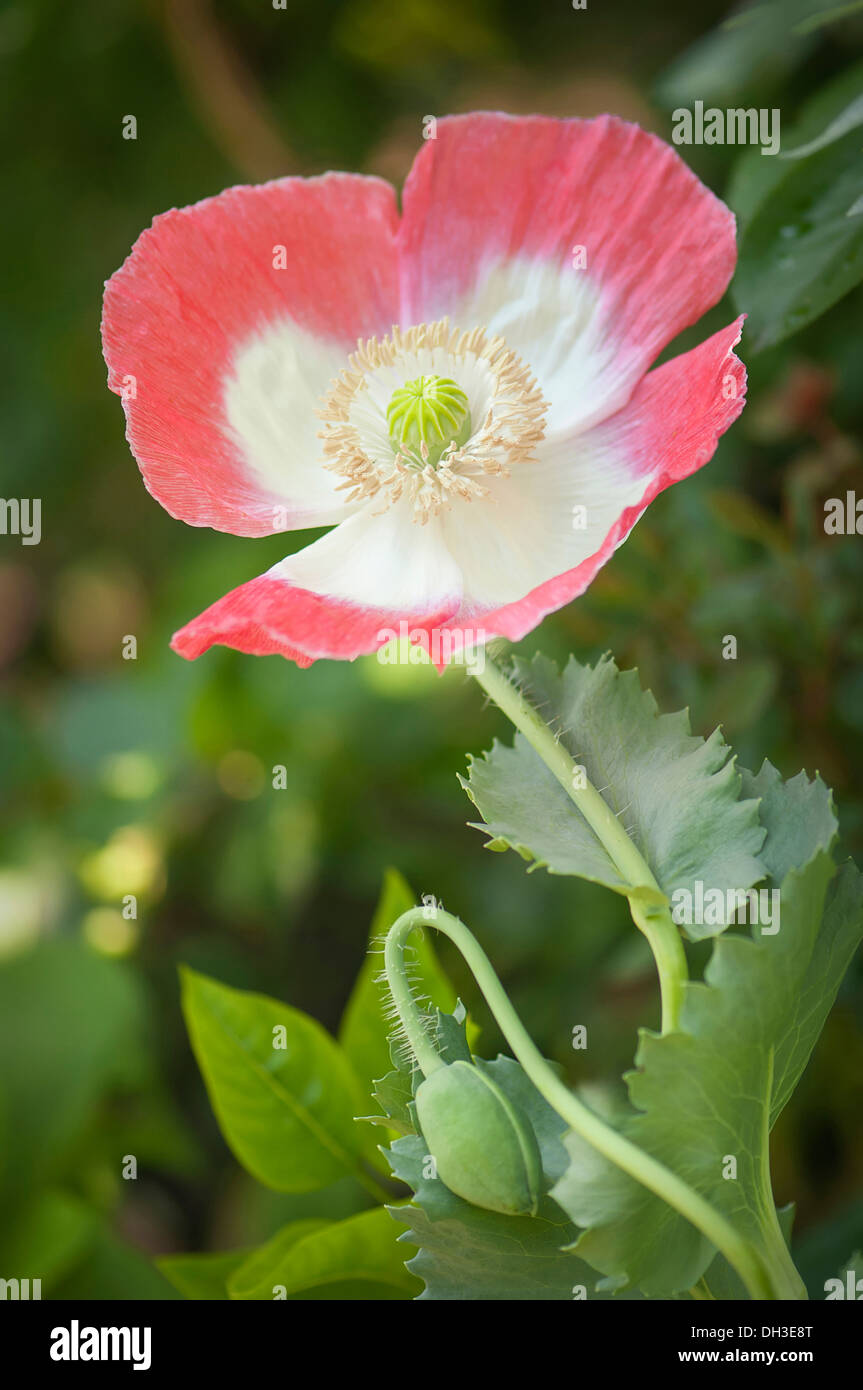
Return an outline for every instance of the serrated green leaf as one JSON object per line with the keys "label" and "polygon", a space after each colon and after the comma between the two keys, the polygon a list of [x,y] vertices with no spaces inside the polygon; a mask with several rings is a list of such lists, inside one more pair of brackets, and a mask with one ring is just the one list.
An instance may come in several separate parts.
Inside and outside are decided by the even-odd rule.
{"label": "serrated green leaf", "polygon": [[290,1223],[250,1256],[228,1279],[230,1298],[237,1300],[272,1300],[276,1297],[395,1299],[413,1297],[420,1289],[419,1281],[408,1272],[405,1263],[410,1253],[399,1241],[400,1227],[385,1208],[378,1207],[339,1222],[305,1221]]}
{"label": "serrated green leaf", "polygon": [[190,1301],[225,1301],[229,1299],[228,1278],[245,1263],[252,1251],[245,1249],[232,1251],[207,1254],[186,1254],[158,1257],[155,1261],[156,1266],[173,1287]]}
{"label": "serrated green leaf", "polygon": [[[543,657],[530,664],[516,663],[518,684],[622,822],[651,869],[663,894],[670,898],[681,889],[693,894],[696,879],[711,890],[747,889],[765,874],[758,853],[764,837],[755,800],[740,800],[740,776],[718,729],[707,741],[692,735],[687,712],[660,716],[653,695],[642,690],[636,671],[620,672],[608,656],[592,668],[571,660],[562,675]],[[496,743],[491,753],[471,762],[469,779],[463,784],[483,816],[485,833],[529,854],[552,873],[577,875],[624,893],[632,890],[565,791],[520,733],[511,748]],[[711,935],[728,923],[724,910],[722,922],[686,927],[692,938]]]}
{"label": "serrated green leaf", "polygon": [[[863,882],[852,865],[836,876],[829,852],[836,828],[829,793],[821,782],[801,775],[785,785],[767,763],[756,778],[744,773],[744,788],[761,796],[761,814],[768,832],[763,854],[781,894],[780,930],[774,935],[729,933],[716,940],[703,982],[686,986],[679,1031],[661,1037],[643,1030],[634,1070],[626,1077],[634,1110],[619,1127],[637,1144],[663,1161],[700,1192],[763,1252],[776,1249],[779,1233],[770,1187],[767,1144],[770,1125],[798,1081],[834,997],[843,971],[863,932]],[[586,1229],[576,1247],[579,1253],[613,1278],[625,1277],[649,1295],[664,1296],[693,1286],[715,1254],[706,1240],[670,1208],[613,1167],[573,1134],[565,1140],[573,1162],[553,1194],[576,1223]]]}
{"label": "serrated green leaf", "polygon": [[[799,970],[793,1005],[776,1025],[773,1094],[770,1121],[772,1125],[795,1089],[835,1000],[839,987],[860,941],[863,910],[863,879],[850,861],[841,864],[827,891],[826,907],[805,969]],[[774,884],[779,884],[795,865],[804,863],[814,844],[828,851],[839,829],[830,792],[817,776],[811,783],[802,772],[784,784],[777,770],[766,760],[756,777],[742,769],[744,793],[762,798],[761,813],[770,831],[762,853]]]}
{"label": "serrated green leaf", "polygon": [[[194,1050],[222,1131],[237,1158],[257,1180],[279,1191],[304,1192],[320,1189],[356,1170],[358,1159],[368,1140],[353,1118],[360,1106],[361,1094],[353,1069],[339,1046],[314,1019],[274,999],[234,989],[186,969],[182,970],[184,1014]],[[282,1039],[279,1029],[284,1029],[285,1047],[274,1046],[274,1039]]]}
{"label": "serrated green leaf", "polygon": [[383,1114],[359,1117],[367,1122],[383,1126],[402,1134],[414,1133],[414,1128],[409,1107],[413,1097],[413,1088],[410,1075],[407,1070],[395,1068],[374,1082],[373,1097],[381,1107]]}
{"label": "serrated green leaf", "polygon": [[435,1011],[435,1020],[433,1034],[437,1050],[448,1064],[458,1060],[470,1061],[472,1057],[473,1038],[471,1023],[461,1000],[456,999],[452,1013],[447,1013],[438,1007]]}

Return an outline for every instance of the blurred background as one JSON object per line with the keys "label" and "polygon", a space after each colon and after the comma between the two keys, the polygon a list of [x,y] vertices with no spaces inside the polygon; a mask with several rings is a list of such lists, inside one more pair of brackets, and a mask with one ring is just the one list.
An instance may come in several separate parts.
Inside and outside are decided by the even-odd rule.
{"label": "blurred background", "polygon": [[[182,526],[148,497],[124,440],[121,404],[107,392],[98,334],[102,286],[154,215],[244,181],[344,167],[403,181],[421,138],[423,116],[487,107],[570,116],[614,112],[670,138],[672,107],[700,100],[781,107],[784,120],[861,53],[861,15],[798,36],[782,31],[762,52],[720,30],[726,5],[615,0],[575,11],[568,0],[283,0],[152,0],[5,0],[0,9],[0,106],[5,134],[5,215],[0,223],[1,495],[42,498],[42,544],[0,536],[0,1274],[14,1272],[26,1211],[28,1249],[41,1238],[47,1297],[176,1297],[149,1261],[153,1253],[227,1248],[263,1239],[290,1215],[346,1215],[366,1200],[350,1185],[304,1200],[270,1195],[242,1174],[217,1131],[179,1014],[177,965],[184,962],[227,983],[276,995],[335,1027],[360,965],[383,871],[389,864],[465,919],[484,943],[537,1041],[576,1081],[614,1078],[632,1061],[637,1025],[659,1020],[653,972],[621,901],[573,880],[527,873],[516,855],[487,854],[455,775],[506,727],[461,673],[365,660],[309,668],[217,649],[190,665],[168,651],[171,632],[217,597],[312,539],[311,532],[251,541]],[[544,623],[520,649],[591,659],[610,648],[622,666],[636,665],[664,709],[688,705],[697,733],[720,724],[748,767],[769,756],[785,776],[818,769],[836,791],[847,852],[863,853],[863,539],[824,535],[824,499],[863,489],[861,297],[857,289],[803,331],[747,360],[751,402],[708,468],[658,500],[585,597]],[[773,1144],[777,1200],[797,1200],[800,1259],[810,1277],[827,1277],[863,1238],[863,974],[858,961]],[[717,193],[726,193],[738,149],[694,146],[681,152]],[[500,1042],[456,959],[441,954],[483,1028],[480,1051],[493,1056]],[[726,300],[678,348],[727,323],[735,308]],[[574,1023],[589,1026],[588,1057],[569,1047]],[[138,1181],[123,1182],[118,1155],[137,1155]],[[737,636],[738,660],[722,660],[724,635]],[[287,767],[287,788],[271,789],[274,765]],[[123,660],[123,637],[137,637],[137,660]],[[137,117],[137,140],[121,137],[126,115]]]}

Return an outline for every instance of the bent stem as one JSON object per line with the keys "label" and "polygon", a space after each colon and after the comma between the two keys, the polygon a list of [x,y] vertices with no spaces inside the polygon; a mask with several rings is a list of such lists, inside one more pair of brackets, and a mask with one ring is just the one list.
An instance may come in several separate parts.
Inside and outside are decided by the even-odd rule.
{"label": "bent stem", "polygon": [[738,1273],[753,1300],[768,1300],[795,1295],[776,1293],[771,1271],[758,1253],[710,1203],[671,1170],[619,1133],[574,1096],[552,1071],[521,1022],[483,949],[461,921],[442,909],[417,907],[399,916],[387,935],[385,950],[385,974],[405,1032],[425,1075],[445,1064],[428,1039],[421,1014],[407,978],[403,950],[412,931],[429,923],[448,937],[462,954],[504,1036],[533,1084],[570,1128],[616,1165],[679,1212],[707,1237]]}
{"label": "bent stem", "polygon": [[579,766],[538,713],[485,651],[482,670],[478,664],[468,667],[472,675],[528,742],[562,786],[603,846],[628,887],[626,892],[633,920],[648,940],[656,963],[660,986],[663,1034],[674,1031],[678,1024],[688,969],[682,941],[657,882],[648,864],[601,794],[587,779],[585,770]]}

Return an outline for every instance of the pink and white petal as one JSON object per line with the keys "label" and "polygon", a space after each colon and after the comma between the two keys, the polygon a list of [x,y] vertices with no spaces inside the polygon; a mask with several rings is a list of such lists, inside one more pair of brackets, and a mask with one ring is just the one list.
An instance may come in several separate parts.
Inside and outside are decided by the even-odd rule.
{"label": "pink and white petal", "polygon": [[315,179],[286,178],[256,187],[237,187],[190,207],[158,216],[106,287],[102,334],[110,387],[124,398],[128,438],[149,490],[171,514],[191,524],[249,535],[334,523],[349,513],[332,474],[323,469],[315,406],[360,336],[382,333],[398,318],[397,210],[392,187],[379,179],[330,173]]}
{"label": "pink and white petal", "polygon": [[536,462],[521,465],[508,477],[482,479],[490,494],[486,500],[458,502],[441,517],[441,528],[448,546],[460,566],[464,594],[462,612],[470,614],[489,612],[521,599],[551,577],[568,570],[595,553],[622,512],[640,501],[645,487],[620,447],[599,446],[590,434],[544,441],[538,448]]}
{"label": "pink and white petal", "polygon": [[347,660],[376,650],[394,638],[405,635],[428,651],[430,636],[458,611],[462,595],[458,568],[445,547],[434,520],[424,527],[415,525],[407,505],[396,506],[377,516],[369,506],[305,549],[289,557],[258,578],[234,590],[176,633],[171,644],[176,651],[192,660],[217,642],[253,654],[279,653],[296,660],[298,651],[308,660],[323,657]]}
{"label": "pink and white petal", "polygon": [[[586,427],[619,409],[663,347],[721,298],[733,271],[736,257],[734,216],[696,177],[668,144],[634,125],[609,116],[575,121],[483,113],[440,119],[435,139],[426,141],[405,184],[401,230],[403,322],[449,317],[459,326],[488,325],[527,361],[552,405],[551,426]],[[583,248],[587,266],[581,266],[576,248]]]}
{"label": "pink and white petal", "polygon": [[[741,413],[745,400],[746,372],[733,350],[741,337],[743,316],[694,349],[675,358],[646,375],[626,407],[602,425],[573,440],[572,476],[580,478],[578,502],[587,507],[589,555],[578,555],[583,543],[576,531],[574,541],[566,536],[566,508],[572,493],[566,476],[556,484],[556,504],[549,515],[549,548],[545,556],[552,575],[518,599],[491,608],[476,602],[482,595],[470,573],[465,573],[465,604],[448,626],[475,639],[478,630],[487,638],[497,635],[517,640],[538,625],[542,618],[583,593],[653,500],[664,489],[699,469],[713,457],[719,438]],[[612,489],[617,487],[622,506],[606,531]],[[571,565],[555,573],[566,548],[571,545]],[[484,574],[493,573],[492,561],[486,552]],[[502,574],[504,557],[501,553],[496,570]]]}

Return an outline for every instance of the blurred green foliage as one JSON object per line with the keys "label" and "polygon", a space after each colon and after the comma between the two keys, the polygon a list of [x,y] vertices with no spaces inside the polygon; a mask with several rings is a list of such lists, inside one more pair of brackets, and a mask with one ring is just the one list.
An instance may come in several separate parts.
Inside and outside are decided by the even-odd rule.
{"label": "blurred green foliage", "polygon": [[[43,543],[34,548],[0,537],[0,760],[4,798],[0,863],[0,1274],[13,1275],[25,1249],[45,1275],[46,1293],[95,1298],[175,1296],[146,1255],[253,1246],[292,1218],[347,1218],[365,1205],[349,1182],[308,1196],[268,1193],[243,1175],[218,1133],[181,1022],[177,965],[281,998],[335,1029],[364,956],[367,928],[387,864],[473,924],[541,1048],[579,1078],[601,1085],[631,1062],[636,1024],[658,1017],[652,967],[620,901],[585,884],[526,872],[517,856],[487,854],[455,775],[504,725],[457,670],[440,678],[423,667],[318,663],[308,670],[217,649],[192,666],[169,652],[170,632],[218,596],[281,558],[285,537],[251,541],[183,527],[148,498],[124,440],[119,403],[107,392],[98,341],[101,286],[154,215],[244,180],[342,166],[404,178],[428,114],[486,106],[573,116],[612,110],[670,137],[670,107],[698,100],[779,106],[789,130],[806,101],[860,53],[859,14],[780,43],[720,52],[722,4],[531,5],[509,0],[366,0],[189,2],[11,0],[0,12],[0,96],[6,160],[0,304],[1,494],[43,498]],[[749,767],[768,755],[785,775],[818,769],[836,792],[847,849],[863,851],[863,538],[824,534],[824,499],[862,488],[863,367],[859,288],[798,334],[747,360],[751,403],[707,468],[657,501],[587,595],[522,643],[522,651],[593,658],[611,648],[620,666],[636,665],[664,709],[688,705],[696,731],[722,725]],[[775,1140],[776,1200],[796,1199],[802,1259],[830,1273],[861,1239],[863,980],[858,962]],[[712,146],[683,151],[698,173],[723,195],[740,151]],[[493,1056],[498,1038],[455,958],[441,956],[483,1029],[483,1053]],[[687,347],[732,317],[728,301],[674,347]],[[588,1025],[590,1054],[570,1049],[573,1024]],[[137,635],[138,660],[121,659],[122,636]],[[122,1180],[123,1155],[137,1156],[137,1180]],[[138,117],[137,141],[120,136],[127,113]],[[737,661],[721,655],[726,634],[738,637]],[[286,789],[272,790],[274,766],[287,768]]]}

